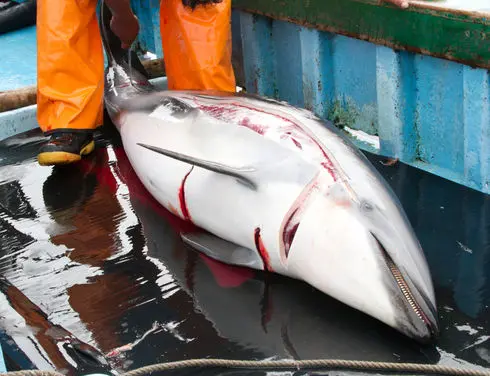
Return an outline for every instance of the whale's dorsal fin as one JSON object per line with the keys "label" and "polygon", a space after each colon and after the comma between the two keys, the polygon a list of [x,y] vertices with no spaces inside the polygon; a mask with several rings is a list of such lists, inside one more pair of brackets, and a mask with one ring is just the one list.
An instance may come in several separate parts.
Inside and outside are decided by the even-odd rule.
{"label": "whale's dorsal fin", "polygon": [[191,165],[197,166],[207,170],[233,177],[253,190],[257,190],[257,185],[249,175],[256,170],[252,167],[236,167],[225,165],[221,163],[209,161],[183,154],[177,152],[146,144],[138,143],[139,146],[146,148],[155,152]]}

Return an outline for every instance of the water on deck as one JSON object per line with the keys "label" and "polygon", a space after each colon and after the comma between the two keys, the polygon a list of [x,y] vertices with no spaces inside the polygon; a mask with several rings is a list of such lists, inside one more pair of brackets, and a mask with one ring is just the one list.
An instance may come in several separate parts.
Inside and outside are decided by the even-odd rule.
{"label": "water on deck", "polygon": [[[117,134],[109,124],[99,135],[97,152],[72,168],[55,169],[38,166],[35,157],[42,139],[37,131],[3,141],[0,147],[0,340],[5,344],[15,342],[35,366],[44,369],[63,369],[75,375],[73,359],[88,372],[91,361],[58,345],[55,339],[70,335],[76,346],[90,345],[102,352],[113,369],[123,371],[153,363],[199,357],[254,359],[293,357],[297,359],[324,358],[433,363],[458,366],[485,368],[490,367],[490,272],[490,201],[488,196],[403,165],[384,166],[377,157],[369,156],[398,194],[427,254],[436,287],[442,335],[436,347],[422,347],[380,323],[318,292],[301,282],[220,264],[184,247],[177,234],[186,225],[158,205],[139,182],[126,157]],[[216,374],[212,369],[201,373]],[[7,356],[11,366],[16,362]]]}

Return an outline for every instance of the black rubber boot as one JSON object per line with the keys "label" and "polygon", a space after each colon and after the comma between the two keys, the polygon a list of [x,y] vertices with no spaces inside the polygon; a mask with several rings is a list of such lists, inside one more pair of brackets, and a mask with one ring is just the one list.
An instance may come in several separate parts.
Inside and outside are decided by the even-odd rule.
{"label": "black rubber boot", "polygon": [[65,132],[61,132],[52,134],[49,142],[41,147],[38,157],[39,164],[43,166],[56,165],[66,165],[81,160],[82,156],[90,154],[95,149],[95,143],[93,137],[92,132],[75,132],[71,133]]}

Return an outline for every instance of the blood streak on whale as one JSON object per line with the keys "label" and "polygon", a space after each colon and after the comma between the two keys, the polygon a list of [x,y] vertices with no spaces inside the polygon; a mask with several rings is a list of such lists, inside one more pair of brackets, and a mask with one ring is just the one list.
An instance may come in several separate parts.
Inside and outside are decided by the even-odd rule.
{"label": "blood streak on whale", "polygon": [[260,234],[261,230],[258,226],[254,232],[254,237],[256,248],[261,258],[264,265],[264,269],[270,272],[274,271],[273,270],[270,264],[270,257],[264,245]]}
{"label": "blood streak on whale", "polygon": [[[207,105],[198,104],[199,108],[211,116],[222,121],[226,121],[231,122],[237,119],[236,115],[238,111],[233,108],[223,106]],[[268,127],[261,125],[253,124],[248,117],[245,117],[237,123],[241,126],[244,126],[252,130],[261,135],[263,135]]]}
{"label": "blood streak on whale", "polygon": [[130,83],[122,83],[117,86],[118,90],[119,89],[127,87],[136,85],[137,86],[149,86],[149,84],[148,82],[134,81]]}
{"label": "blood streak on whale", "polygon": [[301,143],[294,138],[291,138],[294,144],[300,149],[302,149],[302,147]]}
{"label": "blood streak on whale", "polygon": [[249,118],[248,117],[244,117],[239,123],[239,125],[244,126],[252,130],[261,135],[264,135],[265,131],[266,131],[267,127],[259,125],[253,124],[251,123]]}
{"label": "blood streak on whale", "polygon": [[[335,182],[337,179],[337,175],[334,167],[329,157],[321,144],[317,141],[299,125],[293,121],[283,116],[265,111],[257,108],[251,107],[233,102],[229,106],[246,109],[256,113],[261,113],[273,116],[284,121],[308,136],[308,137],[317,147],[321,152],[326,161],[321,163],[321,166],[327,170]],[[214,117],[220,120],[227,121],[236,121],[237,109],[224,106],[210,105],[199,104],[195,98],[195,102],[201,110]],[[249,118],[245,118],[239,122],[239,125],[248,127],[250,129],[262,135],[263,135],[266,127],[252,124]],[[298,148],[302,149],[302,148],[298,141],[292,138],[293,141]]]}
{"label": "blood streak on whale", "polygon": [[281,258],[284,263],[289,255],[289,251],[300,223],[302,215],[308,204],[308,202],[312,196],[313,192],[318,189],[318,179],[319,175],[317,174],[301,193],[288,211],[281,226]]}
{"label": "blood streak on whale", "polygon": [[293,218],[296,219],[298,211],[299,211],[299,207],[296,207],[291,216],[287,219],[285,229],[284,227],[283,234],[283,241],[285,248],[285,255],[287,259],[289,252],[289,250],[294,239],[294,237],[299,226],[299,221],[293,221]]}
{"label": "blood streak on whale", "polygon": [[222,121],[227,122],[233,121],[236,117],[237,110],[229,107],[212,105],[204,105],[196,102],[200,110],[203,110],[207,114],[217,119]]}
{"label": "blood streak on whale", "polygon": [[[309,132],[305,130],[299,125],[286,117],[259,109],[232,102],[228,106],[206,105],[201,104],[194,100],[200,109],[212,116],[220,120],[230,122],[238,122],[238,125],[244,126],[263,136],[268,127],[264,126],[260,126],[252,123],[249,117],[245,117],[241,120],[237,119],[238,108],[246,109],[256,113],[261,113],[275,117],[291,125],[293,129],[297,130],[302,134],[306,135],[311,142],[320,150],[325,160],[319,164],[327,171],[335,182],[337,179],[337,174],[331,160],[322,146]],[[281,259],[285,262],[288,257],[290,248],[292,244],[297,230],[299,226],[302,214],[305,209],[313,191],[318,188],[318,174],[313,181],[306,187],[292,206],[285,217],[282,225],[281,238]],[[263,245],[260,235],[260,228],[255,229],[255,241],[257,249],[263,260],[265,269],[270,270],[270,265],[269,256]],[[281,135],[281,139],[289,138],[299,149],[303,149],[302,145],[293,135],[290,130]],[[234,105],[236,108],[229,107]]]}
{"label": "blood streak on whale", "polygon": [[179,199],[181,211],[183,216],[185,220],[189,220],[190,221],[191,219],[187,205],[186,201],[185,192],[185,185],[188,178],[194,167],[193,165],[191,168],[184,177],[182,181],[181,185],[179,189]]}

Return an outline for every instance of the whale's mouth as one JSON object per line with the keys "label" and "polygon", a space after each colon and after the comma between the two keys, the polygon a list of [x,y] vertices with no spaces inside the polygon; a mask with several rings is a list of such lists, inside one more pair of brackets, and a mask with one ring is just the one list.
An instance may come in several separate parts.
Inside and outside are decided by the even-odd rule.
{"label": "whale's mouth", "polygon": [[414,285],[407,276],[404,276],[383,245],[373,233],[372,235],[376,241],[388,268],[403,298],[405,304],[412,314],[413,319],[419,319],[418,323],[414,322],[414,327],[418,327],[417,336],[420,340],[429,341],[436,337],[439,331],[436,319],[435,308],[428,298],[418,289]]}

